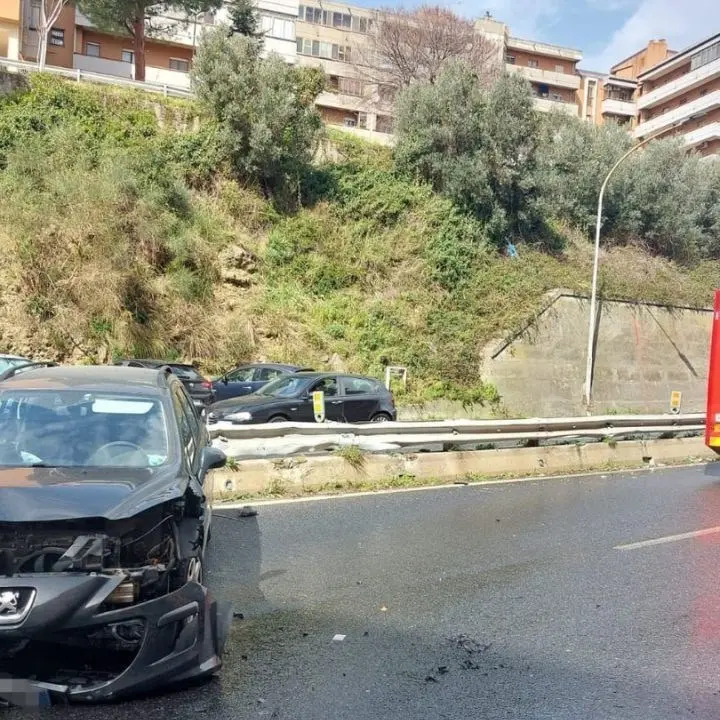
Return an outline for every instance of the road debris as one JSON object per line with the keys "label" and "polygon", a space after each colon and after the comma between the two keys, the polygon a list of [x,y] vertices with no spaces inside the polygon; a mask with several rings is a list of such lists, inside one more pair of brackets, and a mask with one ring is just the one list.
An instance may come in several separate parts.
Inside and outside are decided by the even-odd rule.
{"label": "road debris", "polygon": [[243,506],[238,512],[238,517],[244,518],[257,516],[258,512],[256,509],[250,506]]}
{"label": "road debris", "polygon": [[346,639],[346,635],[340,634],[336,634],[333,638],[333,642],[342,642]]}

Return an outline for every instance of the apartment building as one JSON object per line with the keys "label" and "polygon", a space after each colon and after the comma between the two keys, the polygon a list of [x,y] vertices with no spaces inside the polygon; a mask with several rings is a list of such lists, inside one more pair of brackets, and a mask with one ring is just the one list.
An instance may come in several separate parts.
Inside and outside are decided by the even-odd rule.
{"label": "apartment building", "polygon": [[658,63],[639,72],[637,102],[639,117],[634,132],[635,138],[642,139],[652,136],[665,137],[675,135],[682,137],[689,148],[693,148],[703,156],[715,156],[720,154],[720,32],[680,52],[672,53]]}
{"label": "apartment building", "polygon": [[637,109],[634,97],[637,86],[637,81],[622,78],[615,75],[612,70],[610,75],[588,71],[580,70],[581,86],[578,95],[579,110],[581,119],[596,125],[600,125],[611,122],[631,129],[634,125]]}
{"label": "apartment building", "polygon": [[508,72],[518,73],[528,80],[535,98],[534,102],[537,109],[544,112],[557,111],[576,116],[578,115],[577,94],[581,86],[581,78],[577,70],[577,64],[582,58],[581,50],[523,39],[511,36],[507,25],[487,16],[475,22],[476,30],[502,47],[502,59]]}
{"label": "apartment building", "polygon": [[[72,6],[67,6],[51,31],[48,42],[47,64],[130,79],[135,77],[133,43],[129,36],[100,31],[89,19]],[[158,23],[168,29],[162,34],[146,38],[146,81],[184,88],[189,87],[189,70],[195,50],[205,29],[227,20],[227,8],[222,8],[215,13],[203,13],[189,18],[182,15],[170,13]],[[295,25],[298,13],[297,0],[260,0],[258,7],[260,25],[265,34],[264,48],[266,53],[274,52],[293,64],[296,57]],[[0,0],[0,10],[6,4],[14,6],[19,16],[18,42],[20,50],[15,57],[0,52],[0,56],[31,61],[37,59],[38,47],[37,25],[40,15],[40,0]],[[3,15],[0,11],[0,29]]]}
{"label": "apartment building", "polygon": [[389,142],[393,127],[392,107],[394,96],[392,88],[379,84],[375,73],[369,65],[369,51],[368,34],[372,32],[377,21],[377,11],[337,3],[314,0],[305,0],[305,4],[300,5],[296,30],[296,43],[297,63],[301,66],[322,68],[327,76],[327,86],[316,102],[324,122],[382,142]]}

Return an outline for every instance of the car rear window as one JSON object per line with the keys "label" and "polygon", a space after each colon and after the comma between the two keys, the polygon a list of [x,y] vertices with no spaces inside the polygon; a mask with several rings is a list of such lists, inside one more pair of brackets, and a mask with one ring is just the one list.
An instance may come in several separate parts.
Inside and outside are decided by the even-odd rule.
{"label": "car rear window", "polygon": [[344,378],[345,395],[371,394],[375,394],[381,391],[381,385],[377,381],[367,378]]}
{"label": "car rear window", "polygon": [[186,380],[199,381],[203,379],[196,369],[192,366],[174,365],[169,365],[172,372],[180,378]]}

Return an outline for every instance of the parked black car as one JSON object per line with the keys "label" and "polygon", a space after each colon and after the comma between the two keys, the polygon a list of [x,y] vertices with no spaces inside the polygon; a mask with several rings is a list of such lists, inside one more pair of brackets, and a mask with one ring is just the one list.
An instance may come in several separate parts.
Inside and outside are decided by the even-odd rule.
{"label": "parked black car", "polygon": [[250,364],[237,367],[212,382],[212,386],[216,402],[235,397],[245,396],[256,392],[266,384],[280,377],[304,370],[310,370],[301,366],[282,364],[266,363],[264,364]]}
{"label": "parked black car", "polygon": [[211,381],[203,377],[195,367],[190,364],[176,363],[159,360],[131,359],[123,359],[113,364],[131,367],[142,367],[155,369],[166,366],[180,379],[195,405],[202,408],[211,405],[216,399]]}
{"label": "parked black car", "polygon": [[100,366],[29,368],[0,384],[0,699],[10,703],[89,702],[114,699],[213,674],[221,667],[221,654],[232,610],[220,610],[203,583],[203,567],[212,516],[203,484],[208,470],[225,465],[225,454],[211,446],[207,430],[179,380],[169,371]]}
{"label": "parked black car", "polygon": [[289,421],[314,422],[312,392],[324,391],[326,420],[341,422],[379,422],[396,420],[397,414],[392,395],[380,381],[371,378],[337,373],[301,372],[284,376],[266,385],[254,394],[215,403],[209,409],[208,422],[212,423],[220,421],[245,424]]}

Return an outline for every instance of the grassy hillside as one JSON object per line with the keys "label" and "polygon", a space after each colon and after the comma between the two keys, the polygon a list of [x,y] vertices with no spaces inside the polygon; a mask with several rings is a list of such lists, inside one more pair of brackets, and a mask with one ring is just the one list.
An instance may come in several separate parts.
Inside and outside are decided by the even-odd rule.
{"label": "grassy hillside", "polygon": [[[0,101],[0,281],[4,289],[0,303],[0,350],[86,362],[103,362],[115,355],[134,354],[190,359],[212,373],[246,360],[281,360],[381,375],[387,363],[409,366],[409,400],[445,397],[470,402],[497,402],[495,391],[482,382],[481,350],[486,342],[513,329],[532,313],[548,290],[559,288],[588,291],[592,257],[590,242],[566,228],[556,228],[566,239],[564,251],[553,255],[519,244],[517,259],[506,258],[483,244],[481,227],[427,187],[394,174],[389,151],[333,134],[317,167],[305,178],[301,210],[281,212],[254,190],[230,179],[214,151],[211,123],[201,120],[192,104],[163,101],[116,90],[75,85],[37,75],[28,90]],[[681,267],[628,246],[604,252],[601,272],[603,293],[609,297],[706,307],[720,278],[717,262]]]}

